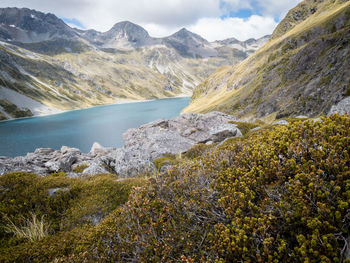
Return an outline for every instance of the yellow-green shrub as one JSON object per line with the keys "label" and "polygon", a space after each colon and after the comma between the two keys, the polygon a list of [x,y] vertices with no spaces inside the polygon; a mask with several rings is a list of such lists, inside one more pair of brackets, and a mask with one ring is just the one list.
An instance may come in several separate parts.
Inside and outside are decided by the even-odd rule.
{"label": "yellow-green shrub", "polygon": [[[150,178],[143,186],[134,188],[125,206],[112,206],[113,198],[109,195],[98,198],[104,191],[114,193],[114,186],[103,186],[110,183],[113,177],[91,178],[85,184],[91,194],[78,194],[80,198],[69,201],[77,207],[86,203],[89,213],[96,208],[88,203],[96,198],[100,210],[106,205],[105,217],[98,226],[77,226],[69,232],[60,231],[53,235],[31,245],[23,242],[0,251],[0,261],[38,261],[44,262],[44,258],[61,262],[240,262],[344,262],[345,240],[349,237],[350,215],[350,157],[350,117],[334,115],[319,122],[297,120],[286,126],[280,125],[257,131],[242,139],[228,141],[215,150],[211,149],[206,155],[182,163],[171,169],[169,173]],[[63,210],[67,220],[74,222],[84,214],[72,208]],[[79,187],[73,183],[68,185],[73,193],[79,193]],[[64,184],[60,177],[54,177],[57,184]],[[41,199],[34,196],[35,204]],[[11,203],[12,198],[1,201]],[[73,213],[78,213],[77,218],[71,217]],[[33,180],[31,176],[27,175],[27,180]],[[19,178],[23,184],[26,180]]]}
{"label": "yellow-green shrub", "polygon": [[77,251],[71,255],[70,260],[82,261],[86,260],[158,262],[340,262],[344,260],[345,241],[349,235],[350,220],[349,216],[350,184],[349,159],[350,143],[350,117],[334,115],[320,122],[304,121],[294,122],[287,126],[278,126],[257,132],[244,139],[227,144],[211,155],[180,165],[172,170],[170,175],[160,175],[145,186],[135,190],[126,206],[109,215],[103,223],[99,225],[87,250]]}

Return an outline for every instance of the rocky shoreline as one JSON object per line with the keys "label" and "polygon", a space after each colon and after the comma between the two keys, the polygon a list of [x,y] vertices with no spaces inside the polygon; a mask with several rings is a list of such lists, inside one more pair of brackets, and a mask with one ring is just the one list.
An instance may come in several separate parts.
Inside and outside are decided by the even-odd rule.
{"label": "rocky shoreline", "polygon": [[[185,152],[194,145],[200,143],[210,144],[223,141],[228,138],[242,136],[242,134],[235,124],[229,123],[231,121],[236,121],[235,117],[218,112],[213,112],[206,114],[184,114],[170,120],[161,119],[141,126],[138,128],[127,130],[123,135],[125,145],[121,148],[106,148],[97,143],[94,143],[89,153],[83,153],[78,149],[64,146],[59,150],[55,150],[47,148],[42,148],[36,149],[33,153],[29,153],[25,156],[20,156],[12,158],[8,157],[0,157],[0,176],[10,172],[21,171],[29,172],[44,176],[57,172],[65,172],[68,177],[77,177],[83,174],[94,175],[92,174],[115,173],[122,177],[133,177],[143,173],[148,173],[156,170],[153,161],[167,154],[176,154]],[[86,167],[82,171],[74,172],[79,167]]]}

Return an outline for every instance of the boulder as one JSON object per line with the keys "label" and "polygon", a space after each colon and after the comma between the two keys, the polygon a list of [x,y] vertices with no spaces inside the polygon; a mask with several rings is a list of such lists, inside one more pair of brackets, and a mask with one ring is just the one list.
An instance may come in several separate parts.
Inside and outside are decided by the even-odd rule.
{"label": "boulder", "polygon": [[104,163],[100,160],[96,160],[96,161],[90,164],[90,166],[83,171],[83,174],[91,175],[100,174],[106,174],[111,173],[104,167]]}
{"label": "boulder", "polygon": [[141,126],[135,129],[130,129],[123,134],[123,138],[125,142],[124,147],[112,151],[109,155],[112,169],[120,176],[129,177],[135,176],[141,173],[151,173],[156,171],[153,161],[166,154],[176,154],[187,151],[192,146],[199,143],[209,143],[220,142],[230,137],[243,136],[236,125],[228,122],[236,119],[232,116],[217,112],[212,112],[207,114],[185,114],[170,120],[161,119]]}
{"label": "boulder", "polygon": [[340,115],[350,114],[350,97],[347,97],[343,99],[335,105],[332,106],[327,116],[334,115],[332,114],[338,113]]}
{"label": "boulder", "polygon": [[106,148],[101,145],[97,142],[94,142],[89,153],[92,156],[103,156],[108,154],[111,150],[111,148]]}

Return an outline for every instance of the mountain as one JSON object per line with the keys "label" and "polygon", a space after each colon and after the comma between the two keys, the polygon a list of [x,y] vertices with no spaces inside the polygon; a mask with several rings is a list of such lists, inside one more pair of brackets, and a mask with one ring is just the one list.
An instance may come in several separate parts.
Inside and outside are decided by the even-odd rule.
{"label": "mountain", "polygon": [[173,48],[178,51],[179,54],[185,57],[201,58],[210,57],[214,57],[218,56],[218,52],[213,48],[209,42],[200,36],[191,32],[184,28],[163,40],[166,45]]}
{"label": "mountain", "polygon": [[350,95],[350,43],[350,1],[312,0],[305,0],[290,11],[277,27],[270,39],[264,46],[247,59],[235,66],[228,66],[220,68],[196,88],[190,106],[183,111],[200,112],[208,112],[214,110],[218,110],[234,114],[242,119],[248,119],[259,118],[270,119],[299,115],[314,116],[328,113],[331,107]]}
{"label": "mountain", "polygon": [[0,40],[14,44],[35,52],[50,54],[64,52],[80,52],[87,48],[87,46],[76,31],[68,26],[63,21],[52,14],[46,14],[25,8],[4,8],[0,10]]}
{"label": "mountain", "polygon": [[193,88],[212,73],[220,66],[239,63],[253,51],[247,49],[244,43],[233,47],[223,44],[211,43],[199,36],[185,29],[165,38],[152,38],[143,27],[127,21],[117,23],[108,32],[99,32],[95,30],[81,30],[71,28],[53,14],[47,14],[24,8],[0,8],[0,56],[1,60],[0,67],[0,119],[37,115],[97,105],[114,103],[125,100],[139,100],[191,95]]}
{"label": "mountain", "polygon": [[0,10],[0,38],[5,41],[8,41],[24,43],[34,43],[52,40],[56,38],[62,38],[67,39],[74,38],[78,36],[76,32],[53,14],[46,14],[25,8],[21,9],[17,8],[5,8]]}
{"label": "mountain", "polygon": [[151,38],[146,30],[140,26],[135,24],[128,21],[124,21],[116,24],[108,31],[104,33],[100,33],[96,31],[88,31],[87,34],[81,34],[81,36],[88,40],[92,44],[105,48],[122,49],[127,50],[153,45],[160,43],[160,40],[154,39],[156,38]]}
{"label": "mountain", "polygon": [[270,36],[266,35],[261,38],[257,39],[252,38],[245,41],[240,41],[235,38],[231,38],[224,40],[219,41],[215,41],[214,44],[217,47],[228,47],[232,48],[248,53],[249,55],[253,53],[261,47],[269,40]]}

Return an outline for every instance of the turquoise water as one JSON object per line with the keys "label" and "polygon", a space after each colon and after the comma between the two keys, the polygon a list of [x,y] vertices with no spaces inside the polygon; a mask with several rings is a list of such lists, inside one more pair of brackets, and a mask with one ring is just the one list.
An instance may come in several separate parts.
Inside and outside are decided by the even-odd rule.
{"label": "turquoise water", "polygon": [[121,147],[123,144],[122,135],[128,128],[135,128],[143,124],[162,118],[168,119],[178,116],[183,108],[189,104],[190,98],[172,98],[143,102],[113,105],[95,107],[86,109],[71,111],[55,115],[0,122],[0,156],[21,156],[25,155],[29,152],[33,152],[36,148],[47,148],[60,149],[62,145],[79,148],[83,152],[88,152],[94,142],[99,142],[101,145],[109,147]]}

